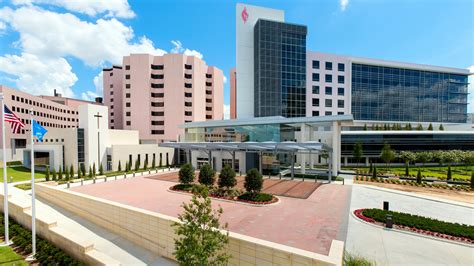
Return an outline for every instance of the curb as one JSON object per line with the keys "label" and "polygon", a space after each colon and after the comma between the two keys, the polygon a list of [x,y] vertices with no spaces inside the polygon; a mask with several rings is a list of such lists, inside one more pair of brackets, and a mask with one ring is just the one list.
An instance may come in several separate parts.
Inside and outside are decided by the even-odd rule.
{"label": "curb", "polygon": [[[281,201],[282,200],[278,197],[274,195],[273,196],[278,199],[278,201],[273,203],[267,204],[253,204],[237,201],[230,200],[218,198],[213,197],[209,196],[212,200],[222,201],[224,202],[235,203],[248,206],[255,207],[262,207],[273,206],[280,203]],[[168,187],[167,191],[173,193],[191,196],[193,195],[190,193],[183,192],[171,190]]]}
{"label": "curb", "polygon": [[400,191],[392,189],[378,187],[357,183],[352,184],[354,185],[375,190],[387,192],[402,195],[417,198],[447,204],[453,205],[466,208],[473,209],[474,209],[474,204],[465,203],[461,202],[456,202],[456,201],[440,199],[428,196],[423,195],[419,195],[415,193],[409,192]]}
{"label": "curb", "polygon": [[355,220],[364,224],[369,225],[373,227],[381,229],[385,231],[392,231],[405,234],[414,236],[421,237],[437,241],[444,242],[450,244],[454,244],[466,247],[472,248],[474,245],[471,245],[464,243],[456,241],[453,241],[446,239],[434,237],[427,235],[412,232],[403,230],[395,229],[390,229],[371,223],[364,221],[360,219],[356,216],[355,215],[353,210],[351,210],[351,215],[354,219]]}

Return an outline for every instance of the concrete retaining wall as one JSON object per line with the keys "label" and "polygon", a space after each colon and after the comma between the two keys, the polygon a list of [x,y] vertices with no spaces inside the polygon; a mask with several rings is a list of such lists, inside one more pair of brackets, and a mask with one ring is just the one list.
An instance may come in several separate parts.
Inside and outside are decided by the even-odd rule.
{"label": "concrete retaining wall", "polygon": [[[36,184],[36,192],[38,196],[93,222],[138,245],[158,255],[168,258],[173,259],[175,233],[172,224],[178,222],[177,218],[129,206],[114,202],[43,184]],[[344,242],[333,240],[329,255],[323,255],[251,237],[229,232],[230,242],[227,252],[232,255],[229,265],[342,265]]]}

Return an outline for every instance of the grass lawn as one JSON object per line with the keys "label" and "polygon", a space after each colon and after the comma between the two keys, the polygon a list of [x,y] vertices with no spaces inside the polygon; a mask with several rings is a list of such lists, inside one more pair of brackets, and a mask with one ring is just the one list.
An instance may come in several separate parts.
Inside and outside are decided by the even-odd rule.
{"label": "grass lawn", "polygon": [[[31,180],[31,170],[22,166],[16,166],[14,167],[7,167],[7,174],[8,182],[10,182],[10,177],[13,177],[13,182]],[[35,171],[35,178],[44,178],[45,174],[42,172]],[[0,168],[0,178],[2,182],[3,180],[3,168]]]}
{"label": "grass lawn", "polygon": [[[440,179],[446,179],[448,167],[446,166],[410,166],[409,170],[409,174],[416,177],[418,169],[420,169],[422,176],[429,177],[434,177]],[[460,180],[469,181],[471,177],[471,171],[474,170],[474,167],[470,166],[451,166],[452,174],[452,178]],[[388,172],[401,175],[405,175],[405,167],[400,167],[390,167]],[[377,173],[386,173],[386,166],[377,166]],[[369,167],[360,167],[357,169],[362,169],[368,171]],[[356,169],[356,167],[347,167],[350,169]]]}
{"label": "grass lawn", "polygon": [[0,247],[0,265],[28,265],[23,259],[23,258],[12,250],[11,247]]}

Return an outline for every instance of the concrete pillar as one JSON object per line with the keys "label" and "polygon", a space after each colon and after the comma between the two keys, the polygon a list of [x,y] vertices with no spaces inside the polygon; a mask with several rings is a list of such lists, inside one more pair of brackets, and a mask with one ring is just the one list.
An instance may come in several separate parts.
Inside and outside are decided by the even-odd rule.
{"label": "concrete pillar", "polygon": [[[306,126],[303,122],[300,127],[301,137],[301,142],[303,142],[307,141],[306,136]],[[305,174],[306,160],[306,154],[302,154],[300,155],[301,161],[301,173],[304,174]]]}
{"label": "concrete pillar", "polygon": [[259,155],[259,170],[260,174],[263,174],[262,163],[262,156],[263,158],[262,153],[260,150]]}
{"label": "concrete pillar", "polygon": [[295,161],[294,159],[295,155],[294,153],[290,153],[291,159],[291,178],[293,181],[294,177],[294,162],[295,164],[294,160]]}
{"label": "concrete pillar", "polygon": [[332,165],[332,168],[334,172],[334,175],[338,175],[337,174],[340,169],[340,144],[341,134],[340,127],[339,123],[335,121],[332,126],[332,157],[331,161]]}
{"label": "concrete pillar", "polygon": [[348,157],[344,157],[344,166],[347,166],[348,164]]}
{"label": "concrete pillar", "polygon": [[208,152],[208,162],[211,167],[212,168],[213,168],[212,159],[212,152],[210,149]]}
{"label": "concrete pillar", "polygon": [[187,151],[187,159],[188,159],[187,163],[192,164],[192,160],[191,151],[190,149],[188,150]]}
{"label": "concrete pillar", "polygon": [[333,169],[332,171],[333,167],[333,152],[329,152],[328,163],[328,182],[331,182],[332,181]]}
{"label": "concrete pillar", "polygon": [[232,151],[232,169],[234,169],[234,171],[238,171],[240,169],[235,169],[235,151]]}
{"label": "concrete pillar", "polygon": [[366,167],[369,166],[370,162],[369,161],[369,157],[365,157],[365,165]]}

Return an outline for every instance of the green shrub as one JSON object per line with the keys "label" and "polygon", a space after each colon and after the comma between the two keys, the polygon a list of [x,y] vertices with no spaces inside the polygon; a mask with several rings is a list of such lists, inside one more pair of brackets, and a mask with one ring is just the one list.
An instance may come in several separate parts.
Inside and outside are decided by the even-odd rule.
{"label": "green shrub", "polygon": [[387,214],[391,214],[393,218],[393,223],[399,225],[435,232],[446,234],[458,237],[465,237],[469,239],[474,240],[474,226],[455,223],[446,222],[426,217],[404,213],[390,211],[386,211],[378,209],[367,209],[363,211],[363,215],[370,218],[373,218],[375,221],[385,223]]}
{"label": "green shrub", "polygon": [[57,180],[57,175],[56,170],[57,169],[53,168],[52,175],[52,180],[55,181]]}
{"label": "green shrub", "polygon": [[179,173],[179,180],[181,184],[189,184],[194,182],[195,175],[194,170],[195,170],[193,166],[190,164],[185,164],[181,166]]}
{"label": "green shrub", "polygon": [[372,262],[368,260],[368,259],[361,256],[355,255],[353,255],[347,252],[344,252],[343,265],[348,266],[372,266],[376,264]]}
{"label": "green shrub", "polygon": [[230,166],[226,164],[219,174],[218,184],[219,188],[225,188],[229,189],[234,187],[236,184],[237,183],[236,178],[236,174],[235,172]]}
{"label": "green shrub", "polygon": [[474,189],[474,170],[471,171],[470,187],[472,189]]}
{"label": "green shrub", "polygon": [[375,180],[377,179],[377,170],[375,165],[372,170],[372,179]]}
{"label": "green shrub", "polygon": [[103,166],[102,164],[99,164],[99,175],[104,175]]}
{"label": "green shrub", "polygon": [[96,166],[94,161],[92,168],[92,176],[94,176],[95,177],[97,172],[96,171]]}
{"label": "green shrub", "polygon": [[58,180],[62,180],[63,177],[62,168],[60,165],[58,175]]}
{"label": "green shrub", "polygon": [[194,185],[192,184],[178,184],[173,187],[173,188],[177,190],[192,191]]}
{"label": "green shrub", "polygon": [[205,164],[201,166],[198,178],[199,183],[201,184],[209,187],[214,185],[215,179],[215,172],[210,165],[206,163],[207,164]]}
{"label": "green shrub", "polygon": [[418,169],[416,181],[418,184],[421,184],[422,180],[421,172],[420,169]]}
{"label": "green shrub", "polygon": [[74,174],[74,168],[72,164],[71,164],[69,173],[72,180],[73,178],[74,180],[74,176],[75,172]]}
{"label": "green shrub", "polygon": [[253,193],[257,193],[260,192],[263,186],[263,178],[259,171],[255,168],[251,168],[247,173],[245,179],[244,186],[247,192]]}
{"label": "green shrub", "polygon": [[46,181],[50,181],[50,170],[49,166],[46,166],[45,179]]}
{"label": "green shrub", "polygon": [[239,199],[248,201],[257,202],[270,202],[273,198],[272,194],[260,193],[246,192],[239,196],[238,197]]}
{"label": "green shrub", "polygon": [[118,168],[118,172],[121,172],[122,171],[121,167],[122,169],[121,165],[121,161],[119,159]]}

